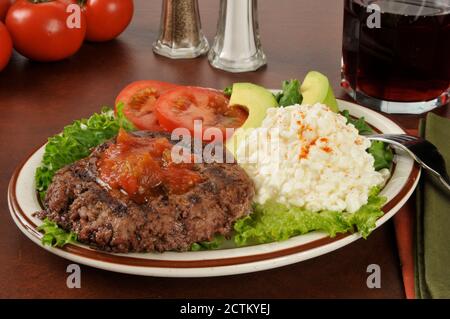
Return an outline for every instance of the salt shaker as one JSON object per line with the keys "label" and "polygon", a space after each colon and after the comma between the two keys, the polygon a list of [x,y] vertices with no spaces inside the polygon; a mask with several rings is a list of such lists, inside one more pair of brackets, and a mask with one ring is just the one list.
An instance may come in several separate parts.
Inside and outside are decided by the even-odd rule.
{"label": "salt shaker", "polygon": [[206,53],[209,49],[209,45],[207,40],[202,31],[198,4],[198,0],[163,0],[161,19],[160,31],[158,39],[153,44],[153,51],[158,54],[174,59],[193,58]]}
{"label": "salt shaker", "polygon": [[267,63],[260,41],[257,11],[257,0],[221,0],[219,18],[216,35],[211,49],[208,56],[209,61],[212,66],[216,68],[231,72],[244,72],[256,70]]}

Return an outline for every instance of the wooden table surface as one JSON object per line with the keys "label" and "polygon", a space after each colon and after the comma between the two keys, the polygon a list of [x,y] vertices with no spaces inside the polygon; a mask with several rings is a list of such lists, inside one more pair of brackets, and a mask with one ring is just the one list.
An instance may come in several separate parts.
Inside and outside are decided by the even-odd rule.
{"label": "wooden table surface", "polygon": [[[257,273],[217,278],[195,279],[174,279],[143,277],[119,274],[81,266],[81,289],[67,289],[66,284],[66,267],[70,262],[47,252],[31,242],[18,229],[10,217],[6,197],[7,185],[15,166],[48,137],[60,131],[64,125],[99,110],[102,105],[112,105],[116,95],[127,83],[140,79],[155,79],[171,82],[221,88],[237,81],[252,81],[273,89],[279,87],[282,80],[302,77],[311,69],[318,70],[328,75],[334,86],[336,95],[345,98],[339,87],[343,1],[318,0],[296,0],[258,1],[262,42],[268,58],[268,66],[257,72],[242,74],[232,74],[216,70],[210,67],[205,57],[192,60],[171,60],[152,54],[151,45],[158,33],[160,14],[160,1],[135,0],[135,16],[129,28],[117,40],[102,44],[85,44],[77,55],[65,61],[45,64],[31,62],[15,53],[10,64],[0,75],[0,201],[0,298],[93,298],[114,297],[183,298],[348,298],[404,298],[404,293],[393,225],[390,221],[365,240],[361,240],[329,254],[289,266]],[[210,42],[215,32],[219,1],[200,0],[203,28]],[[380,289],[368,289],[366,285],[366,269],[369,264],[380,264],[382,277]],[[391,116],[405,128],[415,129],[418,122],[418,116]],[[450,115],[447,107],[439,110],[440,114]]]}

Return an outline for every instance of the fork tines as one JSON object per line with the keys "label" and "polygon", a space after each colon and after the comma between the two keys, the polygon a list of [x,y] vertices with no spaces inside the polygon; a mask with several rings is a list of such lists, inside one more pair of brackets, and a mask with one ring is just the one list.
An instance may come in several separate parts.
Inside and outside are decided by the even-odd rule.
{"label": "fork tines", "polygon": [[400,142],[404,142],[417,141],[421,139],[421,138],[414,136],[404,134],[400,134],[396,135],[394,134],[392,135],[388,135],[389,138],[396,141]]}

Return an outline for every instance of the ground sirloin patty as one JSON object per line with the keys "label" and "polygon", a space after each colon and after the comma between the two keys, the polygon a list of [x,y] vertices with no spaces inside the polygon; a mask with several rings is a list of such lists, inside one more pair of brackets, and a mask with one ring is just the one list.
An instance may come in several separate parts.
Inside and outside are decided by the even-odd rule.
{"label": "ground sirloin patty", "polygon": [[[99,181],[97,167],[97,163],[102,153],[115,141],[111,140],[97,147],[90,156],[65,167],[59,170],[54,177],[46,195],[44,211],[39,214],[40,218],[49,218],[65,230],[76,232],[79,241],[102,250],[117,252],[142,252],[175,250],[184,251],[189,249],[193,243],[211,240],[218,234],[226,236],[230,235],[234,222],[238,219],[250,213],[254,190],[253,183],[244,171],[237,164],[205,163],[195,164],[197,172],[205,179],[184,194],[170,194],[161,189],[159,194],[146,203],[138,204],[120,191],[109,191]],[[137,136],[162,137],[171,137],[166,133],[136,132]]]}
{"label": "ground sirloin patty", "polygon": [[369,190],[376,185],[381,185],[385,180],[383,174],[374,170],[374,159],[366,150],[371,145],[368,139],[359,135],[357,129],[352,124],[347,124],[344,117],[332,111],[325,105],[317,104],[313,105],[295,105],[283,108],[269,108],[261,127],[250,132],[246,140],[238,146],[237,160],[255,182],[256,192],[255,201],[262,204],[271,199],[282,204],[303,207],[312,211],[326,210],[355,212],[363,205],[367,203]]}

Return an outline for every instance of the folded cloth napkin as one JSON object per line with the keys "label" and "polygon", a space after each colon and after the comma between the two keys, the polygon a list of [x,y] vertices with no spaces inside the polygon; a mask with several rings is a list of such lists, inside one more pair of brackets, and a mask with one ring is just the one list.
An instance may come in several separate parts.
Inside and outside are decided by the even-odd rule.
{"label": "folded cloth napkin", "polygon": [[[450,298],[450,194],[444,190],[442,186],[427,174],[423,171],[424,175],[417,193],[417,202],[415,250],[415,292],[416,298]],[[427,116],[426,121],[422,121],[419,130],[421,135],[435,145],[446,160],[447,169],[450,173],[450,119],[440,117],[430,112]]]}

